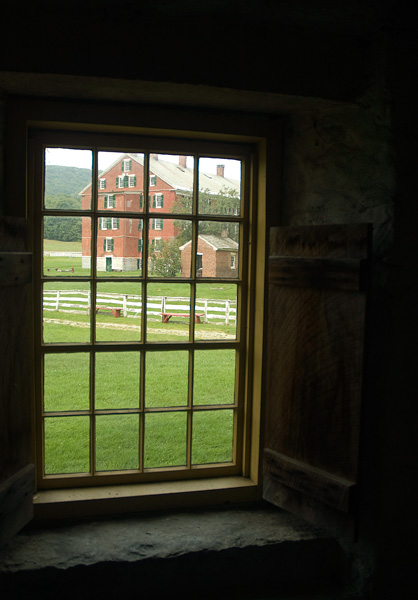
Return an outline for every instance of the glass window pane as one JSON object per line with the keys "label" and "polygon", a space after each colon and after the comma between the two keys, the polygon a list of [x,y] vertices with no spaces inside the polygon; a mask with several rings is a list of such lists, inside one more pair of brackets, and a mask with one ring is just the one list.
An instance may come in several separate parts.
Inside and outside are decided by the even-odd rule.
{"label": "glass window pane", "polygon": [[97,275],[105,277],[139,277],[142,273],[142,257],[143,253],[142,240],[142,219],[123,218],[108,216],[98,217],[97,228]]}
{"label": "glass window pane", "polygon": [[50,210],[91,210],[92,159],[92,150],[86,150],[63,148],[45,148],[45,174],[44,197],[44,208]]}
{"label": "glass window pane", "polygon": [[143,171],[144,157],[143,153],[131,152],[118,152],[100,151],[98,154],[98,166],[99,174],[97,186],[98,190],[98,210],[105,210],[110,212],[113,210],[119,211],[142,212],[144,209],[144,192]]}
{"label": "glass window pane", "polygon": [[216,411],[194,412],[193,417],[192,452],[192,464],[202,464],[226,462],[232,462],[233,458],[233,438],[234,434],[233,419],[233,410],[218,410]]}
{"label": "glass window pane", "polygon": [[153,218],[149,219],[148,260],[148,276],[153,277],[174,278],[179,276],[184,277],[190,277],[190,260],[187,269],[182,263],[182,247],[191,237],[192,226],[190,221],[174,219]]}
{"label": "glass window pane", "polygon": [[77,416],[73,417],[49,417],[45,419],[44,427],[45,443],[45,474],[51,474],[85,473],[90,471],[89,464],[90,448],[89,439],[90,433],[88,416]]}
{"label": "glass window pane", "polygon": [[166,352],[148,352],[146,356],[145,397],[145,408],[154,407],[186,406],[188,402],[188,373],[189,353],[185,351],[168,351]]}
{"label": "glass window pane", "polygon": [[117,415],[101,415],[96,417],[96,470],[101,471],[116,470],[139,469],[139,414],[119,414]]}
{"label": "glass window pane", "polygon": [[154,213],[163,212],[168,213],[187,214],[191,214],[192,210],[193,187],[194,183],[194,159],[192,156],[180,155],[172,155],[150,154],[149,177],[149,212]]}
{"label": "glass window pane", "polygon": [[240,216],[241,212],[241,161],[222,158],[199,158],[199,181],[198,210],[199,214],[206,214],[229,215]]}
{"label": "glass window pane", "polygon": [[130,352],[97,352],[95,359],[95,409],[115,409],[138,408],[139,404],[140,358],[140,353],[136,351]]}
{"label": "glass window pane", "polygon": [[230,404],[234,404],[235,388],[235,364],[236,354],[235,350],[228,349],[224,350],[197,350],[194,354],[193,405],[209,405]]}
{"label": "glass window pane", "polygon": [[198,283],[196,286],[196,315],[200,316],[202,322],[202,326],[195,326],[195,340],[214,339],[236,339],[237,331],[237,286],[233,284],[219,284],[215,283]]}
{"label": "glass window pane", "polygon": [[86,410],[89,408],[89,389],[90,358],[88,353],[62,353],[58,354],[48,354],[44,356],[44,411],[63,411]]}
{"label": "glass window pane", "polygon": [[196,276],[206,278],[238,278],[239,274],[239,224],[228,222],[200,221],[198,224],[198,236],[196,266]]}
{"label": "glass window pane", "polygon": [[147,341],[183,341],[189,339],[190,305],[190,284],[164,283],[150,283],[147,287]]}
{"label": "glass window pane", "polygon": [[43,284],[43,343],[85,343],[90,341],[90,319],[89,315],[90,299],[90,283],[53,281]]}
{"label": "glass window pane", "polygon": [[44,235],[43,244],[43,274],[46,276],[55,277],[90,276],[90,249],[82,245],[82,237],[86,239],[90,237],[91,225],[91,219],[86,217],[66,216],[45,216],[43,220]]}
{"label": "glass window pane", "polygon": [[142,288],[142,284],[137,282],[116,281],[106,282],[102,281],[97,283],[97,289],[95,306],[96,314],[96,340],[101,342],[106,341],[139,341],[141,337]]}
{"label": "glass window pane", "polygon": [[187,416],[186,412],[170,412],[168,413],[149,413],[145,415],[145,438],[144,461],[145,468],[154,468],[186,465]]}

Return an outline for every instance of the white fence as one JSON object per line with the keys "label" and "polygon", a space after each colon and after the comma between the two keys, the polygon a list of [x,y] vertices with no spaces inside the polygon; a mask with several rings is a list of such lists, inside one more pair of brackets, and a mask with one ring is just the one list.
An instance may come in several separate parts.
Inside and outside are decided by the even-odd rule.
{"label": "white fence", "polygon": [[[44,311],[54,311],[77,314],[89,314],[91,303],[90,292],[82,290],[44,290],[43,301]],[[236,301],[226,300],[198,299],[195,304],[195,312],[204,316],[200,319],[204,322],[221,322],[227,324],[236,321]],[[115,309],[119,309],[122,317],[139,317],[142,312],[142,300],[140,296],[124,294],[97,293],[96,306]],[[147,297],[147,316],[156,316],[161,319],[161,313],[190,313],[189,299],[182,297]]]}
{"label": "white fence", "polygon": [[63,252],[57,251],[44,251],[43,255],[45,256],[54,257],[58,257],[77,258],[81,258],[82,256],[82,252],[78,252],[64,251]]}

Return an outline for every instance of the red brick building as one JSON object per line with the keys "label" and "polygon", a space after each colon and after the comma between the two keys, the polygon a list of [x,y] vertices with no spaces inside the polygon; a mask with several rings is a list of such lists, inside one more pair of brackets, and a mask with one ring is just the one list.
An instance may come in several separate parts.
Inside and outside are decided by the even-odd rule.
{"label": "red brick building", "polygon": [[[97,255],[97,271],[109,271],[113,270],[130,271],[142,268],[143,248],[142,229],[144,221],[140,218],[144,208],[144,171],[142,154],[126,153],[100,174],[98,182],[98,210],[106,211],[106,216],[99,217],[98,224]],[[178,196],[193,192],[193,169],[186,165],[186,156],[179,156],[177,163],[162,160],[155,154],[151,154],[149,164],[149,211],[156,216],[150,219],[149,234],[149,246],[151,252],[158,252],[162,242],[176,237],[175,220],[158,218],[158,213],[171,213]],[[205,187],[212,193],[216,194],[226,187],[237,188],[237,182],[224,178],[224,168],[220,164],[216,175],[205,175]],[[82,244],[82,267],[90,268],[91,234],[88,221],[83,219]],[[91,205],[91,184],[80,192],[82,199],[82,207],[88,209]],[[122,218],[120,212],[131,212],[138,213],[138,218]]]}
{"label": "red brick building", "polygon": [[[197,246],[197,261],[196,268],[198,276],[207,277],[233,278],[238,277],[238,253],[239,247],[237,242],[226,236],[206,235],[199,235]],[[181,269],[183,277],[187,277],[190,272],[191,254],[191,240],[180,247],[181,255]]]}

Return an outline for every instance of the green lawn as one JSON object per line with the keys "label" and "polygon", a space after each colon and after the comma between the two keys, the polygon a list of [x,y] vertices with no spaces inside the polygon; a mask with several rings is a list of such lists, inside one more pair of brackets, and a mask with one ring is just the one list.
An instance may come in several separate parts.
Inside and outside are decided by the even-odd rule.
{"label": "green lawn", "polygon": [[[158,408],[162,412],[145,414],[145,437],[144,460],[146,468],[185,465],[187,430],[187,418],[185,410],[176,410],[187,406],[189,355],[187,351],[148,351],[146,356],[145,369],[145,408]],[[232,461],[233,409],[216,409],[220,405],[234,404],[235,350],[198,350],[194,356],[193,395],[195,406],[214,406],[211,410],[193,413],[192,460],[194,464]],[[139,408],[140,399],[140,351],[120,352],[111,349],[105,352],[97,352],[95,362],[95,406],[97,410],[112,412]],[[90,360],[88,352],[62,354],[46,354],[45,359],[45,385],[44,406],[46,412],[88,411],[90,400]],[[89,415],[56,416],[45,418],[45,465],[47,473],[89,472],[90,435]],[[96,443],[96,469],[101,470],[122,470],[138,468],[140,415],[136,414],[98,414],[95,421]],[[78,330],[70,326],[57,325],[58,337],[64,336],[58,329]]]}
{"label": "green lawn", "polygon": [[[159,412],[146,412],[142,417],[137,413],[116,413],[121,410],[137,410],[140,405],[140,351],[120,352],[111,349],[95,354],[94,406],[97,411],[108,411],[94,416],[96,470],[100,471],[137,469],[139,465],[140,419],[145,418],[144,468],[157,468],[185,465],[187,449],[187,419],[189,355],[187,351],[147,351],[145,363],[145,396],[143,400],[146,409],[158,409]],[[194,353],[193,402],[196,407],[211,406],[210,410],[193,410],[192,427],[192,464],[232,462],[234,411],[226,406],[234,404],[235,368],[235,350],[199,350]],[[90,376],[91,360],[88,352],[45,355],[45,386],[44,407],[46,412],[85,411],[89,409],[91,391]],[[45,470],[47,474],[90,472],[90,415],[45,416]],[[81,343],[90,341],[90,318],[88,314],[65,312],[61,310],[44,310],[44,341],[48,343]],[[96,316],[96,339],[101,342],[141,341],[140,316],[115,318],[110,312],[99,311]],[[157,315],[147,317],[147,341],[186,341],[189,334],[189,318],[177,317],[164,325]],[[44,274],[53,277],[90,275],[81,266],[81,258],[44,257]],[[129,272],[132,282],[117,281],[124,273],[112,272],[113,282],[98,282],[98,292],[141,296],[141,284],[138,280],[139,272]],[[236,300],[237,288],[236,284],[198,283],[196,287],[197,299]],[[147,289],[148,297],[190,297],[190,284],[181,281],[174,283],[150,282]],[[236,326],[210,322],[195,325],[195,339],[236,338]],[[90,282],[52,281],[44,284],[44,290],[90,290]],[[81,251],[81,243],[44,240],[44,251]]]}
{"label": "green lawn", "polygon": [[76,242],[66,242],[55,240],[44,239],[44,251],[63,252],[69,251],[70,252],[82,252],[82,241]]}

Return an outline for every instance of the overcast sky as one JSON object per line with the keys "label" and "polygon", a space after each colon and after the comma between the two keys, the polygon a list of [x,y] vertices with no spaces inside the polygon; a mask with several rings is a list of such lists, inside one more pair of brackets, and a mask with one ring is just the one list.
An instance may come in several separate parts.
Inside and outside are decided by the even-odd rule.
{"label": "overcast sky", "polygon": [[[46,148],[45,159],[47,165],[51,165],[72,166],[82,168],[92,168],[92,153],[88,150],[80,150],[60,148]],[[200,158],[200,168],[203,172],[216,174],[216,166],[219,164],[225,164],[225,177],[237,180],[240,180],[240,161],[224,159],[210,158]],[[102,171],[111,165],[111,164],[125,153],[116,152],[99,152],[99,171]],[[162,160],[167,160],[178,163],[178,156],[159,155]],[[191,167],[191,164],[186,165]]]}

